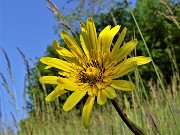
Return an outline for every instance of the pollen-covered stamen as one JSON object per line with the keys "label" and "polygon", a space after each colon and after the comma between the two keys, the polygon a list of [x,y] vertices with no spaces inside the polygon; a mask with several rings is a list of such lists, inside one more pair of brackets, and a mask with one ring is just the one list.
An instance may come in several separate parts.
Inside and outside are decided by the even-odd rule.
{"label": "pollen-covered stamen", "polygon": [[101,82],[102,81],[104,68],[102,65],[100,65],[98,61],[94,60],[92,60],[92,61],[86,64],[86,68],[82,71],[82,70],[80,71],[78,77],[79,75],[79,79],[81,82],[88,83],[91,85],[95,85],[97,82]]}
{"label": "pollen-covered stamen", "polygon": [[85,74],[90,77],[94,77],[99,75],[99,69],[98,69],[94,67],[88,67],[86,70]]}

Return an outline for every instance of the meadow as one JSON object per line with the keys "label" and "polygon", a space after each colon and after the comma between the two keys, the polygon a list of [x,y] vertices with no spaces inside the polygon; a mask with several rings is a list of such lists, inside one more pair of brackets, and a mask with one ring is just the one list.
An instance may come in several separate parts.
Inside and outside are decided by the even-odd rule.
{"label": "meadow", "polygon": [[[110,102],[104,105],[97,108],[93,110],[90,126],[88,130],[83,127],[81,119],[81,114],[78,110],[74,109],[70,112],[61,114],[62,108],[59,108],[56,113],[58,114],[57,118],[53,118],[51,114],[48,115],[46,111],[45,112],[41,111],[39,115],[41,116],[43,120],[37,120],[36,118],[25,121],[22,123],[23,130],[18,134],[33,134],[42,135],[46,134],[48,135],[52,134],[57,135],[61,134],[64,135],[66,134],[71,135],[77,134],[78,135],[96,135],[100,134],[107,135],[111,135],[109,134],[116,135],[120,134],[123,135],[129,135],[133,134],[124,123],[119,116],[112,105],[111,106]],[[137,91],[130,92],[133,99],[130,103],[125,95],[123,99],[119,104],[124,106],[123,110],[130,119],[144,129],[147,135],[178,135],[178,132],[173,120],[173,117],[171,113],[164,97],[161,89],[157,82],[149,82],[148,84],[151,97],[150,101],[139,101],[141,98]],[[169,100],[177,121],[179,126],[180,123],[180,111],[179,107],[180,101],[179,96],[180,96],[179,88],[179,83],[176,81],[180,79],[175,77],[172,80],[172,84],[168,86],[167,91]],[[121,96],[117,96],[117,98],[120,102],[119,97]],[[139,90],[143,91],[141,87]]]}

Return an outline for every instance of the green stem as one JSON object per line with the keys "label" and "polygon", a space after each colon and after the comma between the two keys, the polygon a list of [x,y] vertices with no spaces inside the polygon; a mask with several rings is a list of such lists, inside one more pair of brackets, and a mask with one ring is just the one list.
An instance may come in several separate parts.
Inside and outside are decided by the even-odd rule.
{"label": "green stem", "polygon": [[180,134],[180,130],[174,114],[172,109],[168,98],[163,84],[160,77],[154,62],[151,55],[146,43],[146,42],[139,27],[139,26],[133,13],[132,10],[131,6],[128,4],[127,0],[125,0],[125,1],[129,8],[135,23],[137,27],[141,37],[143,41],[147,52],[152,61],[152,64],[156,73],[158,79],[160,84],[163,91],[163,93],[167,102],[171,113],[173,117],[173,119],[177,128],[179,134]]}
{"label": "green stem", "polygon": [[118,105],[116,100],[114,99],[110,101],[112,102],[112,103],[119,115],[122,119],[132,132],[136,135],[145,135],[145,134],[141,128],[139,127],[134,123],[127,118],[126,114],[124,114]]}

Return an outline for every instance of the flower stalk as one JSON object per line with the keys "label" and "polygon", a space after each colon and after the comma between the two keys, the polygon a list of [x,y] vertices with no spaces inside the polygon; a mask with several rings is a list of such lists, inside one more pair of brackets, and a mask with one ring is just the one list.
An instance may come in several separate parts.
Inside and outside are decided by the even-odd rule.
{"label": "flower stalk", "polygon": [[123,112],[118,105],[117,100],[115,99],[111,99],[111,102],[116,110],[119,116],[121,117],[124,122],[132,132],[136,135],[145,135],[144,131],[134,123],[130,120],[128,118],[126,115],[126,114],[123,113]]}

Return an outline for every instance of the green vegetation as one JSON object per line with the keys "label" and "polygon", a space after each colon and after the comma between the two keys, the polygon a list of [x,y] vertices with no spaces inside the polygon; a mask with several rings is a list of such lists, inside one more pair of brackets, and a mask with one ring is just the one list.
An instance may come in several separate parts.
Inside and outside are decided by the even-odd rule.
{"label": "green vegetation", "polygon": [[[134,21],[126,2],[115,2],[110,4],[110,7],[98,0],[96,4],[100,6],[101,12],[96,13],[96,8],[91,11],[87,10],[95,6],[92,0],[86,9],[80,9],[86,12],[77,14],[74,10],[64,17],[53,5],[53,3],[49,4],[53,7],[49,7],[54,13],[56,18],[59,23],[55,30],[59,32],[62,28],[69,30],[77,41],[78,42],[77,36],[79,32],[79,24],[76,22],[82,20],[84,21],[90,14],[94,19],[98,32],[109,24],[113,26],[117,24],[122,24],[121,28],[127,27],[128,30],[125,42],[133,38],[137,38],[139,42],[136,51],[131,54],[149,56],[141,36],[142,34],[155,64],[155,69],[152,64],[145,65],[137,69],[126,78],[133,81],[136,85],[136,90],[131,92],[118,92],[117,98],[119,106],[120,106],[129,119],[135,123],[145,131],[147,135],[179,135],[178,126],[180,130],[180,110],[179,106],[180,102],[180,78],[179,74],[180,64],[180,53],[179,39],[180,31],[178,21],[179,21],[180,9],[178,3],[171,0],[166,1],[162,0],[138,0],[134,8],[133,7],[133,12],[142,33],[138,29]],[[109,102],[102,106],[95,105],[93,109],[90,126],[88,130],[84,129],[81,119],[81,113],[84,101],[78,104],[78,106],[71,111],[67,113],[62,110],[62,106],[66,99],[66,95],[64,95],[52,102],[48,103],[44,100],[47,94],[51,92],[54,88],[52,85],[43,85],[39,83],[39,78],[44,75],[52,75],[57,74],[57,71],[44,70],[44,65],[39,62],[33,63],[34,67],[30,69],[29,62],[19,48],[18,50],[25,62],[27,73],[25,80],[25,89],[27,89],[28,101],[25,95],[24,96],[25,107],[28,114],[28,118],[21,120],[19,123],[15,121],[20,118],[14,118],[15,128],[7,127],[7,129],[1,129],[0,134],[4,135],[6,130],[8,134],[14,134],[17,129],[19,135],[54,135],[65,134],[72,135],[76,134],[81,135],[87,134],[88,135],[105,134],[119,135],[117,134],[128,135],[133,134],[123,122],[118,115],[111,103]],[[45,55],[53,57],[59,57],[54,50],[54,48],[50,45],[45,53]],[[3,75],[4,74],[0,74],[3,79],[3,85],[11,96],[14,102],[17,100],[9,88]],[[12,77],[10,62],[5,51],[3,50],[8,63],[8,69],[10,76]],[[77,8],[82,7],[86,4],[81,1],[77,6]],[[65,42],[61,39],[59,39],[60,44],[66,47]],[[15,104],[16,110],[18,114],[18,105]],[[158,72],[159,77],[158,79],[155,70],[156,69]],[[106,7],[107,10],[101,10]],[[14,85],[12,78],[12,85]]]}

